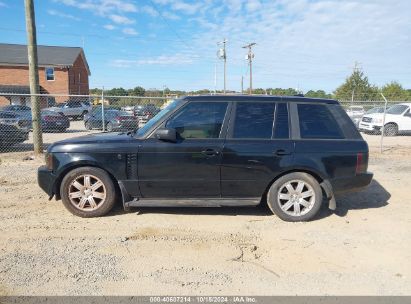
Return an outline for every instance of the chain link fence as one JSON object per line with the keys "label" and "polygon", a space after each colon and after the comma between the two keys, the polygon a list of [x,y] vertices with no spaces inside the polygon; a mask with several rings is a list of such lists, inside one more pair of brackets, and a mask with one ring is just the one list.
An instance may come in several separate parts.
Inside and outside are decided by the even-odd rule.
{"label": "chain link fence", "polygon": [[[135,130],[142,127],[166,105],[171,100],[164,97],[114,96],[94,95],[45,95],[37,95],[41,110],[41,128],[44,149],[53,142],[90,133],[105,132],[115,132]],[[33,151],[33,141],[31,105],[31,94],[12,94],[0,92],[0,153],[24,151]]]}
{"label": "chain link fence", "polygon": [[[72,137],[99,132],[112,132],[134,130],[142,127],[166,105],[171,100],[164,97],[115,96],[93,95],[42,95],[37,95],[41,109],[41,125],[44,148],[56,141]],[[369,144],[370,148],[384,151],[402,147],[411,148],[411,102],[403,101],[339,101]],[[32,95],[26,94],[12,94],[0,92],[0,153],[33,150],[32,121],[30,104]]]}
{"label": "chain link fence", "polygon": [[384,100],[385,97],[378,101],[339,101],[362,134],[364,139],[368,142],[370,149],[377,150],[382,153],[389,150],[411,149],[411,101],[396,101]]}

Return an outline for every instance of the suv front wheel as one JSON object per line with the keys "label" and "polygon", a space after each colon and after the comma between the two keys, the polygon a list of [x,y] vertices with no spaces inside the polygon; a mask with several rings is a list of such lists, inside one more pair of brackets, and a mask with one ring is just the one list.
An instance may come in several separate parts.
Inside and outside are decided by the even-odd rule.
{"label": "suv front wheel", "polygon": [[313,218],[318,212],[321,206],[322,200],[322,192],[321,187],[316,179],[312,176],[306,173],[300,172],[295,172],[283,176],[276,180],[271,186],[267,195],[267,202],[271,211],[283,220],[292,222],[307,221]]}
{"label": "suv front wheel", "polygon": [[104,170],[93,167],[81,167],[68,172],[62,181],[60,189],[61,196],[64,206],[73,214],[82,217],[98,217],[107,214],[114,206],[116,198],[116,194],[114,185],[109,175]]}

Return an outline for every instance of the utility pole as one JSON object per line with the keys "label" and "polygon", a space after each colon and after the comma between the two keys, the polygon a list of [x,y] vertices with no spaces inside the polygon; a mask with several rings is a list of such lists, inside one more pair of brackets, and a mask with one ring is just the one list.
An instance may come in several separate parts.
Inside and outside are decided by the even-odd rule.
{"label": "utility pole", "polygon": [[252,92],[252,59],[254,58],[254,54],[252,52],[252,47],[257,44],[253,42],[254,43],[250,43],[247,45],[243,46],[243,48],[248,48],[248,53],[246,57],[246,58],[249,62],[249,70],[250,76],[249,93],[251,96]]}
{"label": "utility pole", "polygon": [[224,94],[226,94],[226,58],[227,60],[226,51],[226,44],[228,41],[224,38],[225,39],[221,42],[216,43],[219,45],[223,44],[223,48],[219,50],[218,54],[219,58],[224,60]]}
{"label": "utility pole", "polygon": [[215,63],[214,76],[214,95],[216,95],[217,89],[217,59]]}
{"label": "utility pole", "polygon": [[101,97],[102,105],[101,103],[102,117],[102,131],[105,132],[105,114],[104,105],[105,107],[104,102],[105,102],[104,99],[104,85],[102,88]]}
{"label": "utility pole", "polygon": [[38,97],[39,91],[38,63],[35,18],[34,5],[33,0],[25,0],[25,11],[26,25],[28,44],[27,43],[28,53],[29,73],[29,77],[31,100],[32,124],[33,131],[33,135],[34,153],[38,155],[43,153],[43,144],[41,128],[41,119],[39,99]]}
{"label": "utility pole", "polygon": [[242,74],[241,79],[241,94],[243,94],[243,80],[244,76]]}
{"label": "utility pole", "polygon": [[[354,77],[354,80],[352,92],[351,104],[352,106],[354,102],[355,90],[356,86],[355,79]],[[360,63],[356,61],[355,61],[353,69],[353,74],[360,69],[359,68]]]}

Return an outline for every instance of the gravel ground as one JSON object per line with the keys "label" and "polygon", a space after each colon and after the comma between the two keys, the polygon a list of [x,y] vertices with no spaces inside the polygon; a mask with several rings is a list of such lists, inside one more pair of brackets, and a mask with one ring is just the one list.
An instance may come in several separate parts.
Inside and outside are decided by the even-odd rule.
{"label": "gravel ground", "polygon": [[[411,175],[411,137],[388,138],[393,149],[381,155],[378,151],[379,137],[365,136],[370,146],[370,170],[375,173],[375,179],[370,187],[363,191],[337,198],[338,210],[334,213],[324,208],[316,220],[306,223],[285,223],[262,208],[141,208],[125,214],[119,206],[106,217],[94,219],[82,219],[69,214],[60,202],[50,201],[36,184],[36,168],[43,163],[43,159],[23,160],[30,152],[0,153],[0,295],[156,295],[160,294],[181,295],[233,295],[237,294],[262,295],[411,295],[411,220],[408,213],[410,202],[408,186]],[[78,134],[74,131],[66,134],[46,134],[45,143]]]}

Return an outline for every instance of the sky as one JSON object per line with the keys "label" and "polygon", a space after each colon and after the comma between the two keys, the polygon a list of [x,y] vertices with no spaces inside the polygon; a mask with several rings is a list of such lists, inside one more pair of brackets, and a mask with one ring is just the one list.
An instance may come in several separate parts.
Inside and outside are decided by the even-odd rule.
{"label": "sky", "polygon": [[[357,62],[373,84],[380,86],[392,81],[398,81],[406,88],[411,88],[411,0],[265,0],[202,0],[34,0],[36,16],[38,44],[61,46],[83,46],[91,70],[90,87],[108,88],[119,87],[130,88],[138,86],[161,89],[165,88],[187,90],[223,88],[223,61],[217,58],[218,42],[227,39],[227,89],[239,91],[244,76],[244,89],[248,88],[249,70],[244,45],[255,41],[253,65],[253,88],[294,88],[304,91],[322,89],[330,93],[346,79]],[[25,31],[24,0],[0,0],[0,43],[26,44],[27,40]]]}

